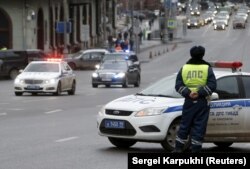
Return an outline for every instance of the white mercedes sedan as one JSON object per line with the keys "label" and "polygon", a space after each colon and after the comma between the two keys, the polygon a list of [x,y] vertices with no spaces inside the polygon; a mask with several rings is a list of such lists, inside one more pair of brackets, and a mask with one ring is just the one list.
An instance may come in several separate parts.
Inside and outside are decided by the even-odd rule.
{"label": "white mercedes sedan", "polygon": [[35,95],[39,93],[51,93],[54,95],[59,95],[63,92],[67,92],[70,96],[75,94],[76,84],[76,76],[70,67],[66,62],[59,60],[49,60],[47,61],[33,61],[28,64],[25,69],[20,71],[21,72],[16,78],[14,81],[14,91],[16,96],[20,96],[24,93],[32,93],[32,95]]}

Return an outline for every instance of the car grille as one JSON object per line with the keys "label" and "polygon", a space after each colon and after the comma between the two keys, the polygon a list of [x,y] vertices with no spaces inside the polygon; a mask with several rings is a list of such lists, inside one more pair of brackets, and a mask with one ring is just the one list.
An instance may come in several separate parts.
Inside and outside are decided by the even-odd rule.
{"label": "car grille", "polygon": [[117,135],[132,136],[136,134],[136,131],[131,124],[127,121],[125,121],[125,129],[119,129],[105,128],[105,118],[101,123],[100,127],[100,131],[103,133],[108,134]]}
{"label": "car grille", "polygon": [[117,110],[106,109],[105,112],[105,113],[109,115],[120,116],[129,116],[134,112],[131,111]]}
{"label": "car grille", "polygon": [[24,80],[25,84],[42,84],[43,82],[43,80],[36,80],[30,79],[26,79]]}
{"label": "car grille", "polygon": [[116,74],[112,73],[107,73],[103,74],[105,73],[101,73],[98,75],[102,78],[106,79],[110,79]]}

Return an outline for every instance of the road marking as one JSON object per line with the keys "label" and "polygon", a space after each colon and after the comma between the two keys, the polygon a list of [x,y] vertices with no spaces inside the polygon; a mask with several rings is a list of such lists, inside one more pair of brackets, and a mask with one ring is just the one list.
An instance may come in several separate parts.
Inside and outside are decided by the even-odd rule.
{"label": "road marking", "polygon": [[80,138],[76,136],[73,137],[70,137],[57,140],[55,142],[59,143],[62,142],[71,141],[72,140]]}
{"label": "road marking", "polygon": [[57,109],[55,110],[49,111],[47,112],[43,112],[46,114],[50,114],[62,111],[62,109]]}
{"label": "road marking", "polygon": [[36,99],[28,100],[24,100],[23,103],[35,102],[40,101],[53,100],[58,99],[56,98],[47,98],[43,99],[39,99],[35,100]]}
{"label": "road marking", "polygon": [[8,114],[5,112],[4,113],[0,113],[0,116],[4,116]]}
{"label": "road marking", "polygon": [[0,105],[4,105],[9,104],[11,103],[0,103]]}
{"label": "road marking", "polygon": [[17,108],[8,108],[8,110],[16,111],[20,111],[25,109]]}

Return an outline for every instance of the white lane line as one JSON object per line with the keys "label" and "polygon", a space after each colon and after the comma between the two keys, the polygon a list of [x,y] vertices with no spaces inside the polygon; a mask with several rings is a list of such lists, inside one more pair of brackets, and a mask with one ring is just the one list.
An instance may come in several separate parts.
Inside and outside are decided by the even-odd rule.
{"label": "white lane line", "polygon": [[16,111],[20,111],[25,109],[17,108],[8,108],[8,110]]}
{"label": "white lane line", "polygon": [[72,140],[80,138],[76,136],[73,137],[70,137],[57,140],[55,142],[59,143],[62,142],[71,141]]}
{"label": "white lane line", "polygon": [[57,109],[55,110],[49,111],[47,112],[43,112],[46,114],[50,114],[62,111],[62,109]]}
{"label": "white lane line", "polygon": [[4,105],[9,104],[11,103],[0,103],[0,105]]}
{"label": "white lane line", "polygon": [[5,112],[2,113],[0,113],[0,116],[4,116],[8,114]]}
{"label": "white lane line", "polygon": [[23,103],[35,102],[40,101],[53,100],[58,99],[56,98],[48,98],[44,99],[39,99],[35,100],[37,99],[29,100],[24,100]]}

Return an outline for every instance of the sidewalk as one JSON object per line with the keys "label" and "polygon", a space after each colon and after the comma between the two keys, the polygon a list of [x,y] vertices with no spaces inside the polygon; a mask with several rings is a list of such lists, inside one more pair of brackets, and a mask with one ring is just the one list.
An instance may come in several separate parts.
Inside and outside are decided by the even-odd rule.
{"label": "sidewalk", "polygon": [[[148,40],[148,38],[143,39],[141,44],[140,45],[138,53],[138,57],[141,62],[144,63],[148,62],[155,57],[160,55],[165,54],[174,50],[177,46],[177,44],[182,43],[187,43],[191,42],[191,40],[181,37],[177,35],[174,39],[170,41],[170,40],[165,44],[166,43],[162,43],[161,39],[156,37],[151,38],[151,40]],[[127,30],[128,26],[125,25],[125,17],[122,17],[119,21],[117,26],[119,31],[122,31]],[[153,32],[155,31],[159,31],[159,19],[156,19],[151,27],[151,31]],[[140,26],[143,28],[148,20],[144,20],[141,24]],[[180,30],[177,31],[180,33]]]}

